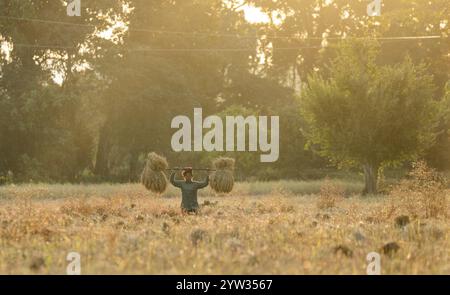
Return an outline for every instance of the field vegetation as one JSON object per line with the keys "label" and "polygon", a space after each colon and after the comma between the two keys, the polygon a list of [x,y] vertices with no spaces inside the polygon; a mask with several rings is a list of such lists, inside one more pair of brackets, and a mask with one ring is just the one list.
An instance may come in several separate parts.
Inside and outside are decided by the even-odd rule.
{"label": "field vegetation", "polygon": [[336,274],[365,274],[367,266],[366,255],[374,251],[381,254],[381,274],[450,274],[449,199],[450,192],[433,171],[419,164],[409,178],[392,187],[389,194],[362,197],[357,193],[363,189],[363,183],[331,180],[303,182],[299,181],[286,181],[259,183],[238,183],[230,195],[216,195],[208,188],[200,193],[201,212],[197,215],[181,215],[178,192],[172,189],[158,198],[139,184],[89,185],[53,185],[41,184],[4,186],[0,188],[0,274],[65,274],[67,265],[66,255],[73,251],[80,253],[82,274]]}

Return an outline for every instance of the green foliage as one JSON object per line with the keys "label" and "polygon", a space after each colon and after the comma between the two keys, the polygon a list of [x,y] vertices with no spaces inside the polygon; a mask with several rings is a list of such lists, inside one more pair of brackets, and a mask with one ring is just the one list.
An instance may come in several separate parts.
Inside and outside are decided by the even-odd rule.
{"label": "green foliage", "polygon": [[0,186],[4,185],[13,184],[14,182],[14,174],[10,171],[9,171],[4,175],[0,175]]}
{"label": "green foliage", "polygon": [[414,65],[408,57],[403,63],[392,66],[376,65],[377,50],[375,46],[366,41],[343,43],[339,51],[338,57],[333,60],[329,67],[329,79],[319,74],[313,74],[308,79],[308,84],[301,98],[302,113],[309,126],[305,131],[310,144],[317,147],[321,155],[328,157],[339,165],[368,165],[375,169],[385,165],[392,165],[416,158],[423,154],[424,150],[432,145],[436,136],[440,109],[446,106],[433,98],[434,88],[432,76],[426,73],[426,68],[422,65]]}
{"label": "green foliage", "polygon": [[[437,126],[438,134],[423,131],[432,121],[435,107],[445,113],[446,108],[437,106],[439,99],[445,91],[450,65],[446,58],[450,45],[447,41],[448,17],[443,12],[448,6],[446,0],[416,1],[391,1],[383,8],[387,13],[376,19],[365,15],[366,1],[335,1],[331,4],[321,0],[281,1],[252,0],[245,3],[259,5],[264,12],[278,11],[286,16],[282,24],[250,24],[244,20],[244,14],[236,3],[227,5],[221,0],[192,1],[94,0],[83,2],[81,17],[67,17],[63,1],[0,0],[0,11],[6,16],[59,21],[91,26],[76,26],[20,20],[0,19],[0,40],[14,45],[9,58],[0,54],[0,176],[13,171],[15,181],[56,181],[65,182],[136,181],[143,167],[142,156],[151,150],[166,155],[170,163],[178,165],[208,166],[216,153],[171,153],[170,138],[173,133],[169,123],[174,116],[192,114],[193,107],[202,107],[205,114],[259,114],[280,116],[280,158],[276,163],[260,164],[255,153],[226,153],[237,158],[237,179],[317,178],[330,173],[330,162],[303,148],[306,142],[302,129],[312,134],[314,130],[306,130],[305,119],[297,115],[299,107],[293,98],[312,72],[318,73],[311,85],[320,99],[335,111],[354,114],[338,122],[341,130],[352,125],[352,132],[335,133],[322,128],[320,137],[334,136],[327,146],[321,139],[322,154],[329,150],[335,162],[353,164],[371,154],[371,160],[393,163],[416,157],[426,148],[426,159],[440,169],[449,169],[450,118],[443,115]],[[329,37],[350,36],[378,36],[443,35],[441,39],[381,43],[368,54],[362,45],[354,55],[335,50],[331,39],[327,49],[310,48],[321,45],[323,33]],[[126,32],[116,29],[112,39],[101,38],[96,32],[106,30],[114,20],[126,21],[130,29],[141,29],[200,33],[196,35],[155,33],[133,30]],[[246,48],[246,51],[151,52],[148,48]],[[436,102],[428,104],[430,79],[432,73],[436,91],[432,94]],[[331,60],[341,66],[334,72],[326,69]],[[261,48],[269,44],[274,48],[301,48],[297,50],[270,50]],[[322,117],[331,125],[340,115],[329,117],[323,112]],[[360,98],[356,103],[347,101],[349,91]],[[60,85],[54,81],[55,72],[63,78]],[[310,140],[311,149],[318,149],[317,141]],[[401,100],[396,98],[407,94],[414,99]],[[40,47],[23,47],[18,44],[36,44]],[[407,53],[409,61],[397,64]],[[392,67],[378,67],[379,60]],[[261,49],[267,62],[261,65]],[[239,38],[235,36],[260,36],[256,38]],[[418,66],[423,60],[429,67]],[[370,138],[356,135],[370,133]],[[307,36],[317,39],[304,39],[297,36]],[[348,18],[339,17],[348,11]],[[349,142],[347,149],[339,148]],[[333,83],[329,76],[337,76]],[[405,129],[403,120],[409,120]],[[374,130],[384,130],[380,135]]]}
{"label": "green foliage", "polygon": [[438,129],[439,131],[437,135],[436,142],[432,147],[427,150],[426,157],[427,162],[437,169],[444,170],[450,168],[450,101],[450,82],[447,82],[445,89],[445,94],[441,102],[440,101],[441,106],[439,110],[440,114],[440,120],[438,124]]}

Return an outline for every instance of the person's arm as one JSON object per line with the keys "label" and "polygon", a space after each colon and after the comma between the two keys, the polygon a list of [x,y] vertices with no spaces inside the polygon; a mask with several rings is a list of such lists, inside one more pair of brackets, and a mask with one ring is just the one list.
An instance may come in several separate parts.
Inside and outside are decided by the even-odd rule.
{"label": "person's arm", "polygon": [[209,182],[209,176],[208,174],[205,180],[205,181],[202,182],[198,182],[198,184],[197,188],[199,189],[206,188],[204,187],[208,186]]}
{"label": "person's arm", "polygon": [[170,180],[171,184],[175,186],[176,187],[181,188],[181,181],[179,181],[175,180],[175,172],[172,172],[170,176]]}

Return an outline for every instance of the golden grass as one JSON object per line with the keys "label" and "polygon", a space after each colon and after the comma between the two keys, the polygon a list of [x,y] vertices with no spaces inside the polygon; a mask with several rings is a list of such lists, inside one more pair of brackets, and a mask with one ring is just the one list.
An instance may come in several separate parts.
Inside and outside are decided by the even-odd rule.
{"label": "golden grass", "polygon": [[[403,211],[392,203],[391,197],[370,197],[351,196],[323,209],[317,207],[317,195],[298,195],[278,185],[270,193],[258,195],[234,193],[229,196],[215,196],[208,190],[200,197],[201,213],[196,216],[181,216],[179,208],[180,199],[171,197],[154,198],[141,185],[100,185],[96,186],[52,185],[3,186],[0,191],[0,274],[66,274],[66,254],[73,251],[81,253],[81,269],[83,274],[311,274],[366,274],[366,255],[374,250],[381,254],[382,274],[450,274],[449,217],[440,215],[432,218],[410,216],[399,224],[398,220]],[[383,254],[383,247],[393,241],[400,247],[396,252]]]}

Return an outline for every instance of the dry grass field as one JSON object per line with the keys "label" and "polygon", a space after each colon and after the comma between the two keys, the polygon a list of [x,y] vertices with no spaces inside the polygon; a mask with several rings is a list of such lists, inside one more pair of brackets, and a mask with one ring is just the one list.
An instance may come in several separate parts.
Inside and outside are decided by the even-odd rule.
{"label": "dry grass field", "polygon": [[[331,182],[284,182],[266,183],[239,183],[230,196],[217,196],[208,188],[200,194],[201,213],[197,216],[180,214],[178,193],[172,188],[163,196],[153,196],[140,185],[38,185],[5,186],[0,188],[0,274],[65,274],[67,265],[66,256],[71,250],[80,253],[82,274],[365,274],[367,266],[366,255],[373,251],[381,253],[381,274],[450,274],[450,238],[448,209],[440,208],[436,214],[428,216],[416,206],[417,211],[409,211],[410,199],[399,196],[380,196],[362,197],[354,193],[362,185]],[[438,206],[448,205],[448,191],[444,191],[444,202]]]}

